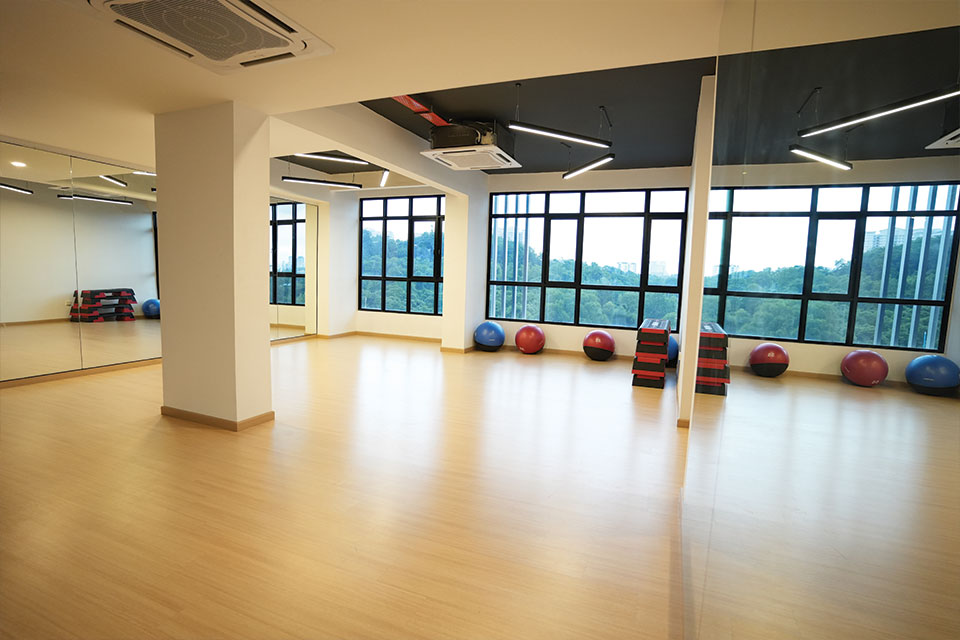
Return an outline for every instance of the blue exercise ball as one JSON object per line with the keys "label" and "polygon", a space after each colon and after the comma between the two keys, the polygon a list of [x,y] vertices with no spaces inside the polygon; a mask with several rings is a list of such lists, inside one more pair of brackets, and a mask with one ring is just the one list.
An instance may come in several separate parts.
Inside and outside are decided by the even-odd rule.
{"label": "blue exercise ball", "polygon": [[141,308],[145,317],[150,318],[160,318],[160,302],[156,299],[149,299],[142,303]]}
{"label": "blue exercise ball", "polygon": [[504,344],[505,338],[505,333],[503,327],[498,323],[491,321],[485,321],[478,326],[474,333],[474,339],[476,348],[483,351],[496,351]]}
{"label": "blue exercise ball", "polygon": [[679,344],[676,338],[671,335],[668,342],[668,358],[667,367],[676,367],[679,350]]}
{"label": "blue exercise ball", "polygon": [[955,363],[944,356],[936,355],[924,355],[916,358],[908,364],[905,371],[906,379],[913,389],[923,394],[945,396],[955,394],[960,386],[960,367]]}

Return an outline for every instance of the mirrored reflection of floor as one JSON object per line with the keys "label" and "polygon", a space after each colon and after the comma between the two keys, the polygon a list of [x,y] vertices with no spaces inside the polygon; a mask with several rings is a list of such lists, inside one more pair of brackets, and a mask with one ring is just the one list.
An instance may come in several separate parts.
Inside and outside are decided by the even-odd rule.
{"label": "mirrored reflection of floor", "polygon": [[77,323],[62,321],[0,326],[0,379],[4,380],[100,366],[157,357],[161,355],[160,321],[139,318],[131,322]]}
{"label": "mirrored reflection of floor", "polygon": [[304,326],[299,326],[283,324],[271,324],[270,329],[271,340],[294,337],[305,335],[306,331]]}
{"label": "mirrored reflection of floor", "polygon": [[765,379],[743,373],[733,379],[727,399],[697,396],[697,423],[690,431],[683,514],[687,638],[762,640],[809,638],[857,638],[886,640],[958,638],[960,616],[960,400],[922,396],[905,387],[857,388],[839,381],[788,377]]}

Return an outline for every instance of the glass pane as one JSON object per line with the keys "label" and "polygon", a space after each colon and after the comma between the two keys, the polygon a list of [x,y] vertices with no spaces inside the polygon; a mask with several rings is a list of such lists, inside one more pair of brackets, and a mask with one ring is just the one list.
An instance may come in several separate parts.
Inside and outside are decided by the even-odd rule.
{"label": "glass pane", "polygon": [[409,229],[407,220],[389,220],[387,224],[386,255],[386,275],[394,277],[405,277],[407,273],[407,250]]}
{"label": "glass pane", "polygon": [[805,335],[806,340],[825,342],[845,343],[848,322],[849,302],[811,300],[808,304]]}
{"label": "glass pane", "polygon": [[298,305],[305,305],[305,281],[304,277],[300,276],[295,278],[295,282],[294,303]]}
{"label": "glass pane", "polygon": [[373,222],[364,222],[362,226],[362,236],[361,240],[362,246],[362,264],[361,275],[376,276],[382,275],[382,234],[383,224],[379,221]]}
{"label": "glass pane", "polygon": [[444,273],[444,261],[445,239],[445,220],[440,220],[440,241],[441,245],[440,258],[440,277],[443,277]]}
{"label": "glass pane", "polygon": [[729,196],[729,190],[725,189],[714,189],[710,191],[709,202],[709,212],[728,212]]}
{"label": "glass pane", "polygon": [[306,210],[306,205],[303,203],[295,203],[295,209],[296,219],[301,220],[305,220]]}
{"label": "glass pane", "polygon": [[275,304],[276,302],[275,291],[275,287],[276,277],[271,275],[269,286],[269,296],[270,304]]}
{"label": "glass pane", "polygon": [[438,308],[437,313],[442,315],[443,311],[443,284],[442,281],[439,285]]}
{"label": "glass pane", "polygon": [[565,323],[574,323],[575,301],[575,289],[571,288],[547,288],[546,292],[544,321],[548,322]]}
{"label": "glass pane", "polygon": [[410,198],[393,198],[387,200],[387,215],[392,217],[399,216],[406,216],[409,214],[410,206]]}
{"label": "glass pane", "polygon": [[916,187],[916,198],[913,210],[920,211],[927,211],[933,209],[935,206],[935,188],[928,185]]}
{"label": "glass pane", "polygon": [[892,297],[943,300],[955,223],[954,217],[934,216],[917,216],[913,217],[867,217],[861,273],[860,295],[864,297]]}
{"label": "glass pane", "polygon": [[414,260],[413,275],[430,277],[434,276],[434,263],[435,233],[436,223],[432,221],[415,221],[414,226],[413,259]]}
{"label": "glass pane", "polygon": [[362,214],[363,217],[382,217],[384,210],[384,201],[380,199],[361,200]]}
{"label": "glass pane", "polygon": [[436,216],[438,212],[438,197],[418,197],[412,199],[412,215],[417,216]]}
{"label": "glass pane", "polygon": [[581,324],[587,324],[635,328],[639,326],[638,319],[639,293],[629,291],[582,289],[581,294],[579,320]]}
{"label": "glass pane", "polygon": [[293,240],[292,225],[288,224],[277,225],[277,260],[278,272],[292,272],[293,268]]}
{"label": "glass pane", "polygon": [[680,220],[670,220],[654,219],[651,223],[651,233],[649,255],[648,283],[652,285],[660,285],[671,286],[676,285],[678,281],[680,256],[682,243],[681,230],[682,224]]}
{"label": "glass pane", "polygon": [[672,330],[678,330],[679,293],[646,292],[644,296],[644,307],[643,312],[644,318],[649,318],[668,319]]}
{"label": "glass pane", "polygon": [[728,290],[787,293],[801,293],[807,245],[808,217],[790,218],[765,217],[757,218],[737,217],[732,220],[732,231]]}
{"label": "glass pane", "polygon": [[275,225],[271,223],[268,230],[269,248],[269,272],[274,272],[274,229]]}
{"label": "glass pane", "polygon": [[822,212],[837,212],[860,211],[863,187],[836,187],[834,188],[820,188],[818,194],[817,211]]}
{"label": "glass pane", "polygon": [[407,311],[407,282],[386,281],[385,302],[385,310],[392,311]]}
{"label": "glass pane", "polygon": [[810,211],[812,188],[773,188],[771,189],[734,189],[733,211],[740,212],[805,212]]}
{"label": "glass pane", "polygon": [[306,227],[305,222],[300,222],[296,224],[296,262],[295,260],[296,273],[301,274],[305,274],[305,261]]}
{"label": "glass pane", "polygon": [[277,276],[277,283],[276,304],[291,304],[293,300],[292,277],[286,276]]}
{"label": "glass pane", "polygon": [[936,191],[934,208],[937,210],[949,210],[954,211],[957,209],[958,197],[960,190],[957,185],[938,185]]}
{"label": "glass pane", "polygon": [[559,282],[573,282],[575,275],[577,232],[578,221],[574,220],[553,220],[550,224],[550,261],[549,280]]}
{"label": "glass pane", "polygon": [[411,312],[434,314],[434,306],[435,284],[431,282],[411,282],[411,301],[410,308]]}
{"label": "glass pane", "polygon": [[581,192],[556,192],[550,194],[550,213],[580,213],[580,206]]}
{"label": "glass pane", "polygon": [[642,268],[643,217],[616,217],[614,218],[586,218],[584,224],[582,274],[581,281],[585,284],[595,284],[638,287],[640,283],[640,272]]}
{"label": "glass pane", "polygon": [[496,318],[538,321],[540,313],[540,287],[509,285],[491,285],[490,290],[490,316]]}
{"label": "glass pane", "polygon": [[294,208],[293,204],[287,203],[275,205],[276,213],[276,220],[289,220],[293,219]]}
{"label": "glass pane", "polygon": [[818,224],[817,241],[815,252],[815,266],[813,280],[813,291],[820,293],[847,293],[850,274],[850,263],[853,251],[853,243],[856,224],[854,220],[820,220]]}
{"label": "glass pane", "polygon": [[361,292],[360,309],[381,310],[381,281],[377,280],[361,280]]}
{"label": "glass pane", "polygon": [[444,217],[445,213],[445,196],[440,196],[439,199],[439,215]]}
{"label": "glass pane", "polygon": [[719,306],[719,295],[704,295],[703,300],[703,304],[701,318],[701,322],[719,322],[718,316]]}
{"label": "glass pane", "polygon": [[893,346],[932,349],[938,349],[942,317],[942,308],[922,305],[911,305],[860,303],[857,306],[854,334],[855,344],[875,346]]}
{"label": "glass pane", "polygon": [[797,300],[727,296],[724,328],[729,334],[761,337],[766,338],[786,338],[795,339],[798,334],[801,301]]}
{"label": "glass pane", "polygon": [[686,211],[686,190],[673,190],[669,191],[651,191],[650,211],[656,213],[681,213]]}
{"label": "glass pane", "polygon": [[[585,194],[585,201],[584,205],[586,213],[643,213],[646,193],[642,191],[614,191],[602,192],[589,192]],[[551,212],[555,213],[553,202],[551,199]]]}
{"label": "glass pane", "polygon": [[718,219],[712,219],[708,220],[706,247],[705,248],[704,283],[705,287],[718,287],[719,272],[721,267],[721,258],[725,221]]}
{"label": "glass pane", "polygon": [[868,199],[868,211],[892,211],[896,209],[896,205],[897,199],[894,187],[886,186],[880,187],[870,187]]}
{"label": "glass pane", "polygon": [[496,215],[503,214],[505,211],[506,195],[501,194],[493,197],[492,210],[493,214]]}

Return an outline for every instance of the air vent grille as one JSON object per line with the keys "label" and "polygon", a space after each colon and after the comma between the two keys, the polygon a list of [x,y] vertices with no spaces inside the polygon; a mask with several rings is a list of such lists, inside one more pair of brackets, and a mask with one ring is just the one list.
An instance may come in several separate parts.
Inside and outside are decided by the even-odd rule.
{"label": "air vent grille", "polygon": [[125,4],[115,4],[110,7],[114,12],[128,20],[148,27],[187,45],[209,59],[222,62],[249,52],[288,47],[292,42],[262,28],[234,13],[217,0],[145,0],[141,2]]}

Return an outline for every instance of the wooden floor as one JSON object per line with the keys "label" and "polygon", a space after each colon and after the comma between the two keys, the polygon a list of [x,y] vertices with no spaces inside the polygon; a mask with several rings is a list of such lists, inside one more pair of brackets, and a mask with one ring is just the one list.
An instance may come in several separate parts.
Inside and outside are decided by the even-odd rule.
{"label": "wooden floor", "polygon": [[[160,321],[140,318],[132,322],[73,323],[66,321],[0,325],[0,381],[161,357]],[[271,340],[304,335],[304,327],[272,324],[270,328]]]}
{"label": "wooden floor", "polygon": [[737,377],[727,398],[700,397],[688,448],[688,431],[676,429],[673,392],[632,388],[627,359],[604,363],[561,354],[440,353],[436,344],[356,336],[275,345],[273,351],[276,422],[233,434],[160,416],[160,365],[0,390],[0,638],[390,638],[574,639],[704,638],[948,638],[960,625],[960,401],[920,397],[900,388],[859,390],[835,382]]}

